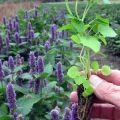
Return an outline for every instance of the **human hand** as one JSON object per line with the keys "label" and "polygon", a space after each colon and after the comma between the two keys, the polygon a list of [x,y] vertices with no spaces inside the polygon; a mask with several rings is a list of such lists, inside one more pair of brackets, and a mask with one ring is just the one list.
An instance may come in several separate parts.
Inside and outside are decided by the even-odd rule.
{"label": "human hand", "polygon": [[[99,98],[101,100],[105,101],[109,103],[111,103],[116,106],[120,108],[120,71],[118,70],[112,70],[112,74],[108,76],[106,76],[102,75],[100,71],[97,74],[91,75],[90,80],[90,82],[94,90],[94,92],[97,98]],[[78,102],[77,92],[72,92],[70,96],[71,103],[72,102]],[[98,105],[97,107],[99,107]],[[112,105],[111,107],[113,107]]]}

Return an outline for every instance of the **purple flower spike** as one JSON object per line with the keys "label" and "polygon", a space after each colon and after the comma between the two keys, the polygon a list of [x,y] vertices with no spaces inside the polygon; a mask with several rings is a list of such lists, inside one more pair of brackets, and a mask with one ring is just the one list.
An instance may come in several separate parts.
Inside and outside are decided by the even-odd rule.
{"label": "purple flower spike", "polygon": [[21,65],[22,64],[21,57],[18,53],[16,56],[16,65]]}
{"label": "purple flower spike", "polygon": [[47,52],[50,46],[50,42],[48,41],[46,41],[44,46],[46,51]]}
{"label": "purple flower spike", "polygon": [[63,83],[63,78],[64,76],[62,68],[62,63],[60,62],[58,62],[57,65],[56,73],[58,81],[60,82],[58,83]]}
{"label": "purple flower spike", "polygon": [[2,81],[3,80],[5,75],[3,70],[0,70],[0,81]]}
{"label": "purple flower spike", "polygon": [[2,22],[5,26],[6,24],[6,16],[3,16],[2,18]]}
{"label": "purple flower spike", "polygon": [[31,69],[34,69],[36,63],[34,62],[36,62],[36,58],[34,54],[34,52],[30,52],[29,57],[29,65]]}
{"label": "purple flower spike", "polygon": [[9,49],[10,45],[10,40],[8,34],[6,37],[6,48]]}
{"label": "purple flower spike", "polygon": [[57,35],[56,29],[57,31],[57,25],[55,24],[53,24],[50,29],[51,35],[51,39],[55,40],[56,38],[56,33]]}
{"label": "purple flower spike", "polygon": [[30,30],[30,38],[33,39],[34,37],[34,30]]}
{"label": "purple flower spike", "polygon": [[33,80],[29,80],[28,82],[29,88],[32,88],[34,83]]}
{"label": "purple flower spike", "polygon": [[14,70],[15,67],[14,60],[12,56],[9,56],[8,64],[10,69],[13,70]]}
{"label": "purple flower spike", "polygon": [[55,109],[53,109],[50,114],[51,114],[51,116],[52,120],[60,120],[60,114],[59,110]]}
{"label": "purple flower spike", "polygon": [[16,107],[16,95],[13,85],[10,83],[12,82],[8,83],[6,90],[6,93],[8,106],[10,110],[11,111],[15,109]]}
{"label": "purple flower spike", "polygon": [[11,35],[11,34],[9,30],[7,30],[7,35],[10,41]]}
{"label": "purple flower spike", "polygon": [[44,72],[44,62],[42,57],[40,56],[38,56],[37,65],[38,69],[38,73]]}
{"label": "purple flower spike", "polygon": [[16,32],[15,35],[15,39],[16,45],[19,45],[20,41],[20,37],[18,32]]}
{"label": "purple flower spike", "polygon": [[70,49],[73,49],[74,45],[73,47],[73,42],[71,40],[69,44],[70,45]]}
{"label": "purple flower spike", "polygon": [[65,109],[65,114],[63,120],[72,120],[72,114],[71,110],[67,107]]}
{"label": "purple flower spike", "polygon": [[40,86],[40,80],[36,80],[34,86],[34,92],[37,93],[39,92]]}
{"label": "purple flower spike", "polygon": [[20,33],[19,32],[19,26],[17,22],[15,22],[15,28],[16,32]]}
{"label": "purple flower spike", "polygon": [[72,120],[77,120],[77,104],[75,103],[73,103],[71,107],[72,116]]}
{"label": "purple flower spike", "polygon": [[30,21],[28,24],[28,29],[29,31],[32,30],[32,25]]}
{"label": "purple flower spike", "polygon": [[2,36],[0,34],[0,51],[2,49],[3,41],[2,40]]}
{"label": "purple flower spike", "polygon": [[8,23],[8,27],[11,32],[12,30],[12,20],[10,19]]}

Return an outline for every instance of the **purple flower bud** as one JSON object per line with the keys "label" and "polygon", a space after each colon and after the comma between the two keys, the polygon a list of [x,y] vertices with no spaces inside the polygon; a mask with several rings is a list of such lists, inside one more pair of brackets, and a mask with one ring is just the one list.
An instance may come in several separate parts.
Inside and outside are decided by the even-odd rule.
{"label": "purple flower bud", "polygon": [[65,18],[65,11],[60,11],[59,14],[60,18],[63,19]]}
{"label": "purple flower bud", "polygon": [[36,80],[34,86],[34,92],[37,93],[39,92],[40,86],[40,80]]}
{"label": "purple flower bud", "polygon": [[2,36],[0,34],[0,51],[2,49],[3,41],[2,40]]}
{"label": "purple flower bud", "polygon": [[16,45],[19,45],[20,41],[20,37],[18,32],[15,32],[15,36],[14,34],[15,38]]}
{"label": "purple flower bud", "polygon": [[48,41],[46,41],[44,46],[46,51],[47,52],[50,46],[50,42]]}
{"label": "purple flower bud", "polygon": [[71,110],[67,107],[65,108],[65,112],[63,120],[72,120],[72,114]]}
{"label": "purple flower bud", "polygon": [[2,81],[3,80],[5,75],[3,70],[0,70],[0,81]]}
{"label": "purple flower bud", "polygon": [[15,28],[16,32],[20,33],[19,32],[19,26],[17,22],[15,24]]}
{"label": "purple flower bud", "polygon": [[16,65],[21,65],[22,64],[21,57],[18,53],[16,56]]}
{"label": "purple flower bud", "polygon": [[29,80],[28,82],[29,88],[32,88],[34,83],[33,80]]}
{"label": "purple flower bud", "polygon": [[55,109],[53,109],[50,114],[51,114],[51,116],[52,120],[60,120],[60,114],[59,110]]}
{"label": "purple flower bud", "polygon": [[58,79],[59,83],[63,83],[63,78],[64,76],[62,68],[62,64],[63,63],[59,62],[57,64],[56,74],[57,76],[57,81]]}
{"label": "purple flower bud", "polygon": [[31,29],[30,32],[30,38],[33,39],[34,37],[34,30]]}
{"label": "purple flower bud", "polygon": [[14,19],[13,24],[14,29],[16,25],[16,21]]}
{"label": "purple flower bud", "polygon": [[28,29],[29,31],[32,30],[32,25],[30,21],[28,24]]}
{"label": "purple flower bud", "polygon": [[12,82],[8,83],[6,90],[6,93],[8,106],[10,110],[11,111],[15,109],[16,107],[16,95],[13,85],[10,83]]}
{"label": "purple flower bud", "polygon": [[3,16],[2,18],[2,22],[5,26],[6,24],[6,16]]}
{"label": "purple flower bud", "polygon": [[7,34],[6,39],[6,46],[8,50],[10,46],[10,40]]}
{"label": "purple flower bud", "polygon": [[38,56],[37,65],[38,69],[38,73],[44,72],[44,62],[42,57],[40,56]]}
{"label": "purple flower bud", "polygon": [[10,69],[13,70],[14,70],[15,67],[14,60],[12,56],[9,56],[8,64]]}
{"label": "purple flower bud", "polygon": [[36,62],[36,58],[34,54],[34,52],[30,52],[29,57],[29,65],[31,69],[34,69],[36,63],[34,62]]}
{"label": "purple flower bud", "polygon": [[75,103],[73,103],[71,107],[72,116],[72,120],[77,120],[77,104]]}
{"label": "purple flower bud", "polygon": [[70,44],[70,49],[73,49],[73,41],[70,41],[69,46]]}
{"label": "purple flower bud", "polygon": [[12,22],[11,18],[8,22],[8,27],[11,32],[12,30]]}
{"label": "purple flower bud", "polygon": [[56,35],[57,31],[56,33],[57,27],[57,25],[55,24],[53,24],[50,29],[51,35],[51,39],[55,40],[56,39]]}

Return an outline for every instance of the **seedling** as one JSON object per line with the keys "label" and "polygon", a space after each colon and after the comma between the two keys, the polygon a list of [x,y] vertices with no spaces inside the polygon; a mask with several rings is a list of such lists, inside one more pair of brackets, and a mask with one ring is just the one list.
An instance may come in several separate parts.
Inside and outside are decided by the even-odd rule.
{"label": "seedling", "polygon": [[[70,35],[71,40],[81,48],[80,51],[79,59],[79,63],[76,63],[76,65],[70,67],[67,74],[70,78],[73,78],[77,87],[79,101],[78,102],[78,119],[81,120],[87,120],[93,98],[93,89],[90,84],[89,79],[91,75],[91,70],[95,72],[97,72],[99,69],[101,69],[103,75],[109,75],[111,74],[111,70],[109,66],[105,65],[101,67],[103,68],[98,67],[100,66],[98,62],[99,61],[93,61],[90,57],[92,52],[96,55],[97,54],[101,52],[101,48],[100,50],[102,44],[107,45],[106,37],[115,37],[116,35],[115,31],[111,28],[109,24],[109,20],[104,18],[101,16],[97,15],[95,19],[94,19],[88,23],[85,22],[85,18],[88,12],[91,7],[92,6],[97,3],[97,0],[88,0],[87,3],[87,4],[83,13],[82,18],[79,16],[78,9],[78,0],[76,0],[75,11],[76,14],[73,14],[69,6],[68,1],[69,0],[66,0],[66,6],[68,13],[68,15],[66,16],[69,22],[69,23],[58,29],[58,31],[60,31],[64,30],[69,31],[71,36]],[[81,76],[80,72],[81,70],[85,72]],[[106,2],[105,0],[103,1]],[[80,66],[77,65],[79,64]]]}

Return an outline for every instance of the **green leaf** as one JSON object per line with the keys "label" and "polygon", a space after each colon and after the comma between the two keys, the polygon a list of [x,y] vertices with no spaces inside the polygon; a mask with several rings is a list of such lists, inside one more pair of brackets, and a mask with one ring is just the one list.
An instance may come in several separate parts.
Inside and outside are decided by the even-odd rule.
{"label": "green leaf", "polygon": [[0,116],[0,120],[13,120],[10,116],[6,115],[2,116]]}
{"label": "green leaf", "polygon": [[62,27],[58,29],[57,28],[57,32],[59,32],[63,30],[72,30],[73,28],[71,24],[66,24],[68,25],[65,25]]}
{"label": "green leaf", "polygon": [[104,36],[100,36],[99,39],[101,39],[101,41],[105,44],[103,45],[107,45],[107,41]]}
{"label": "green leaf", "polygon": [[97,70],[99,69],[99,65],[97,61],[93,61],[91,64],[91,68],[96,71]]}
{"label": "green leaf", "polygon": [[78,33],[80,33],[85,31],[85,26],[83,22],[75,19],[74,20],[73,19],[71,23],[73,27]]}
{"label": "green leaf", "polygon": [[72,84],[73,91],[77,91],[77,85],[76,84]]}
{"label": "green leaf", "polygon": [[109,25],[109,20],[97,15],[96,18],[96,19],[99,25],[100,24]]}
{"label": "green leaf", "polygon": [[67,73],[67,75],[71,78],[75,78],[79,76],[80,76],[80,74],[79,70],[76,66],[72,66],[71,69],[70,67]]}
{"label": "green leaf", "polygon": [[35,38],[39,37],[40,33],[35,33],[34,35],[34,39]]}
{"label": "green leaf", "polygon": [[22,70],[25,66],[26,65],[20,65],[16,67],[15,66],[14,72],[18,72]]}
{"label": "green leaf", "polygon": [[87,81],[86,80],[84,76],[79,76],[75,78],[74,79],[76,84],[79,85],[83,83],[85,82],[83,81]]}
{"label": "green leaf", "polygon": [[87,47],[91,48],[95,53],[99,52],[101,45],[97,38],[92,36],[80,36],[79,34],[79,38],[82,44]]}
{"label": "green leaf", "polygon": [[102,74],[106,76],[110,75],[112,71],[111,70],[110,66],[105,65],[103,66],[102,67]]}
{"label": "green leaf", "polygon": [[81,94],[85,97],[86,97],[90,95],[94,92],[93,88],[90,86]]}
{"label": "green leaf", "polygon": [[20,76],[22,79],[25,79],[30,80],[34,78],[28,73],[24,73]]}
{"label": "green leaf", "polygon": [[81,42],[79,38],[79,34],[75,35],[72,35],[71,38],[75,43],[80,44]]}
{"label": "green leaf", "polygon": [[53,65],[52,67],[51,63],[48,63],[45,67],[45,68],[44,72],[49,74],[50,76],[53,72]]}
{"label": "green leaf", "polygon": [[17,100],[17,107],[16,111],[19,113],[20,113],[25,116],[26,115],[31,111],[34,104],[38,102],[41,98],[40,99],[39,95],[32,94],[28,94],[22,97]]}
{"label": "green leaf", "polygon": [[99,32],[105,37],[115,37],[117,35],[115,31],[110,27],[109,26],[100,24],[99,26],[98,24],[98,32]]}

